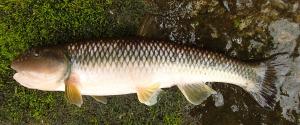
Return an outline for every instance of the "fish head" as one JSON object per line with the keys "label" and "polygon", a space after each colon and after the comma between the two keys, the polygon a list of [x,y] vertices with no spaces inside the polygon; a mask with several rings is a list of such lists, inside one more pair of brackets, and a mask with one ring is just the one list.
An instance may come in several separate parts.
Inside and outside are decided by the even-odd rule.
{"label": "fish head", "polygon": [[13,77],[14,79],[22,85],[28,88],[35,89],[43,90],[54,91],[59,87],[60,87],[66,77],[68,73],[68,60],[62,49],[54,48],[41,47],[39,48],[34,48],[22,54],[18,57],[12,62],[11,67],[12,69],[16,70],[16,72]]}

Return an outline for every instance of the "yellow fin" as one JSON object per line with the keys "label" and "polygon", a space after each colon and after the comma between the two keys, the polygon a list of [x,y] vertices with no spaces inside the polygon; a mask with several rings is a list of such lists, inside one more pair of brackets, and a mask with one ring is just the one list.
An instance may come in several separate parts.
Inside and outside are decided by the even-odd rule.
{"label": "yellow fin", "polygon": [[204,101],[212,94],[216,94],[215,90],[214,90],[208,86],[204,83],[201,83],[197,84],[183,84],[177,85],[180,90],[188,101],[193,104],[195,105],[199,105],[200,104]]}
{"label": "yellow fin", "polygon": [[78,107],[82,107],[81,106],[83,102],[82,97],[80,91],[79,87],[78,89],[78,84],[75,82],[78,80],[76,80],[74,75],[71,75],[65,82],[65,95],[68,101],[72,104],[74,104],[78,106]]}
{"label": "yellow fin", "polygon": [[160,84],[156,83],[158,84],[153,84],[145,88],[138,88],[137,94],[138,98],[138,100],[142,103],[147,104],[145,105],[151,106],[157,103],[157,97],[160,91],[161,91],[160,86]]}
{"label": "yellow fin", "polygon": [[107,98],[103,96],[90,96],[92,97],[98,102],[105,104],[107,104]]}

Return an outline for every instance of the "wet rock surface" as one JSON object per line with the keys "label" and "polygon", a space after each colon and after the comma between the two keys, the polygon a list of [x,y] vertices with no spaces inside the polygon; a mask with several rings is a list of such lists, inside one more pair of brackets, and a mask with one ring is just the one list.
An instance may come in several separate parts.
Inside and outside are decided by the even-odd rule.
{"label": "wet rock surface", "polygon": [[232,85],[224,85],[221,83],[211,83],[213,88],[218,90],[218,94],[214,95],[203,104],[199,106],[191,106],[185,116],[185,122],[196,124],[298,124],[300,108],[299,99],[300,86],[299,79],[299,35],[300,33],[298,15],[299,17],[299,2],[295,1],[267,0],[262,1],[252,0],[238,0],[202,1],[176,1],[151,1],[152,4],[157,7],[156,13],[151,16],[152,25],[154,24],[165,34],[158,36],[153,35],[151,30],[148,30],[148,37],[163,37],[168,38],[175,42],[179,42],[198,45],[204,48],[225,53],[229,56],[237,58],[242,60],[258,62],[263,59],[275,54],[282,53],[286,54],[276,56],[272,61],[282,65],[276,67],[278,76],[276,83],[279,92],[278,97],[278,102],[274,110],[265,109],[257,105],[250,95],[240,88]]}

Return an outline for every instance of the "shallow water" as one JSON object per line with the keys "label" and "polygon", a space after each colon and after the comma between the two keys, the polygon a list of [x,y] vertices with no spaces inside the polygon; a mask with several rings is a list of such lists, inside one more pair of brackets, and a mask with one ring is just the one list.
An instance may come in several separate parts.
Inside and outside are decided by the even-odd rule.
{"label": "shallow water", "polygon": [[300,91],[300,52],[299,48],[300,38],[299,17],[300,15],[299,2],[295,1],[267,0],[262,1],[250,0],[233,0],[229,1],[225,0],[213,1],[177,1],[173,0],[165,1],[155,1],[148,1],[156,9],[145,18],[139,33],[140,35],[148,37],[154,37],[171,39],[172,41],[198,45],[204,48],[225,53],[230,56],[243,60],[254,61],[259,61],[272,55],[279,53],[288,53],[274,57],[272,61],[284,65],[276,66],[278,77],[276,82],[276,86],[279,91],[276,108],[273,110],[266,109],[259,107],[253,99],[242,89],[236,86],[220,83],[210,83],[211,86],[219,92],[211,97],[203,104],[199,106],[188,106],[186,110],[189,111],[185,115],[185,123],[200,124],[275,124],[299,124],[300,120],[300,105],[299,101]]}

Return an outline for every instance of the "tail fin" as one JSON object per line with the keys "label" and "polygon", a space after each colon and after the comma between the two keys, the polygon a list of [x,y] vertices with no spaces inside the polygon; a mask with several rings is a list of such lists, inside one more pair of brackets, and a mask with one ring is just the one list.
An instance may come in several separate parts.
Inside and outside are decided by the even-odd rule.
{"label": "tail fin", "polygon": [[277,77],[276,75],[276,71],[274,67],[275,65],[271,63],[262,63],[256,68],[256,72],[258,77],[257,79],[257,83],[253,86],[251,87],[247,87],[246,89],[254,98],[258,103],[260,105],[263,107],[267,107],[271,109],[273,109],[276,103],[276,101],[277,89],[275,85],[275,81]]}

